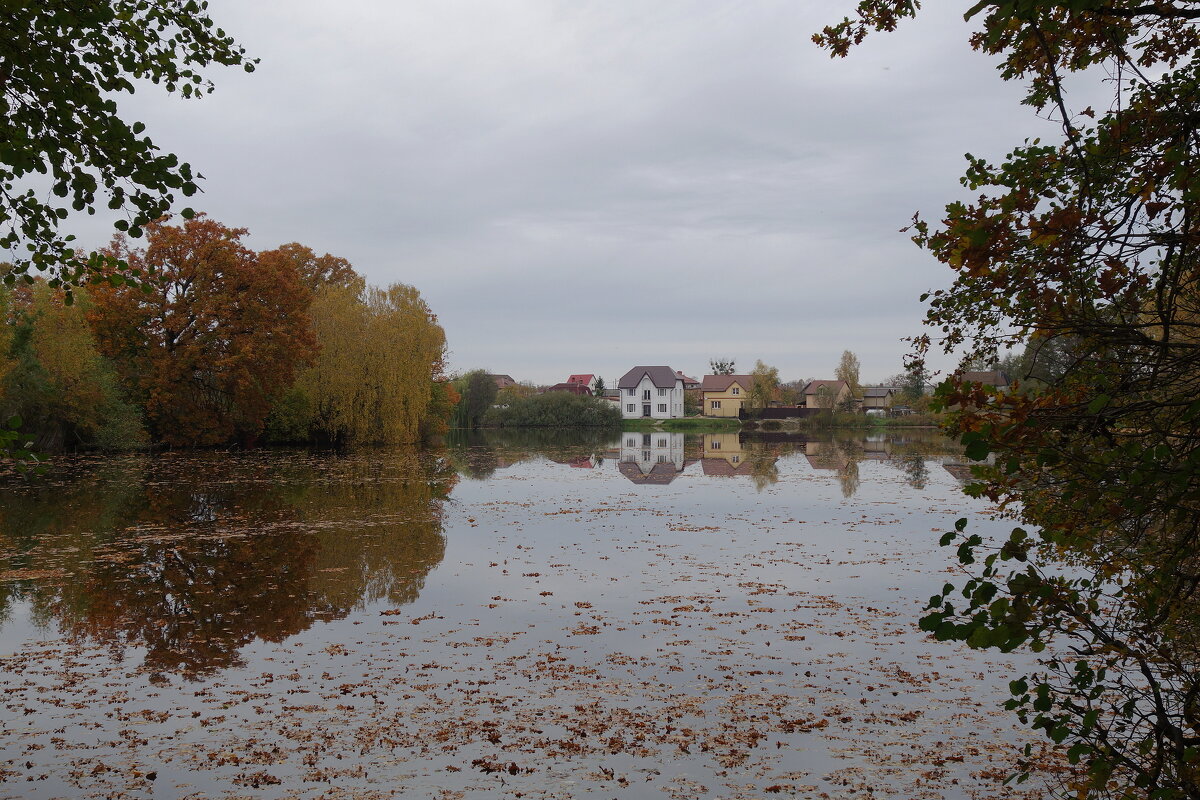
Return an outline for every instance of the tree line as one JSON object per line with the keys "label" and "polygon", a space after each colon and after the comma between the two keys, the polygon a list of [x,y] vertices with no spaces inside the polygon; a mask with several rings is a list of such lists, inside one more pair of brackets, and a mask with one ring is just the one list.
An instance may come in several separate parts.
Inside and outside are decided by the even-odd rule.
{"label": "tree line", "polygon": [[[927,293],[926,334],[915,338],[917,363],[931,350],[964,355],[962,369],[939,387],[937,398],[971,458],[982,461],[970,492],[988,498],[1017,523],[1006,540],[987,541],[963,518],[941,538],[971,575],[934,593],[921,626],[939,639],[1006,651],[1025,648],[1040,654],[1039,668],[1010,683],[1007,707],[1062,748],[1073,770],[1054,794],[1082,798],[1200,799],[1200,346],[1200,3],[1190,0],[995,0],[964,8],[974,27],[971,46],[998,62],[1003,78],[1024,82],[1024,103],[1058,124],[1054,140],[1027,139],[998,161],[969,155],[962,182],[976,198],[949,203],[939,221],[913,217],[912,240],[955,273],[951,285]],[[890,31],[919,11],[912,0],[860,0],[855,14],[814,37],[835,55],[844,55],[872,31]],[[1016,372],[1019,387],[997,392],[969,379],[968,368],[999,363]],[[1096,96],[1094,91],[1066,93],[1098,78],[1109,97],[1098,108],[1073,106],[1074,98]],[[1038,765],[1022,762],[1022,779]]]}
{"label": "tree line", "polygon": [[19,417],[22,436],[43,452],[82,448],[125,449],[159,444],[170,446],[251,445],[263,441],[340,445],[415,442],[444,431],[458,396],[444,376],[445,336],[437,320],[415,288],[400,283],[383,288],[368,285],[346,260],[294,243],[257,253],[242,243],[247,232],[199,215],[175,225],[166,219],[146,226],[141,248],[119,234],[104,253],[127,264],[140,280],[131,283],[116,273],[66,293],[63,288],[25,274],[0,290],[0,417]]}

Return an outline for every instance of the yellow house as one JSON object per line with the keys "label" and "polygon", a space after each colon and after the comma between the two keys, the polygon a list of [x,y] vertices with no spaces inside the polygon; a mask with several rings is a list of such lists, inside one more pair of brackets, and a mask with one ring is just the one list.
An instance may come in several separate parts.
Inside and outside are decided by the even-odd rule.
{"label": "yellow house", "polygon": [[739,411],[749,400],[749,392],[751,385],[751,375],[705,375],[701,383],[702,415],[712,417],[738,417]]}
{"label": "yellow house", "polygon": [[835,408],[853,398],[849,386],[845,381],[837,380],[814,380],[809,383],[803,391],[806,408]]}

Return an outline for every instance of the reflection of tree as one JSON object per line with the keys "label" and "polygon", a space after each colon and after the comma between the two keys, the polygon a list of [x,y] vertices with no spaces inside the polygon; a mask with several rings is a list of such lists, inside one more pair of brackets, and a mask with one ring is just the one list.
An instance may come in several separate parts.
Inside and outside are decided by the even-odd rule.
{"label": "reflection of tree", "polygon": [[456,472],[447,460],[412,450],[386,451],[393,460],[387,467],[403,478],[372,479],[378,466],[372,458],[343,459],[334,480],[303,482],[303,497],[296,502],[302,521],[318,525],[314,537],[320,545],[312,584],[320,597],[333,608],[349,608],[385,599],[396,605],[414,601],[423,587],[425,576],[444,558],[445,542],[442,532],[442,504],[456,481]]}
{"label": "reflection of tree", "polygon": [[487,480],[500,466],[498,455],[495,447],[489,446],[488,441],[483,433],[475,429],[453,429],[446,435],[447,451],[454,466],[462,476],[475,480]]}
{"label": "reflection of tree", "polygon": [[919,490],[925,488],[929,475],[926,459],[923,455],[915,454],[904,457],[899,463],[902,470],[907,476],[909,484],[914,488]]}
{"label": "reflection of tree", "polygon": [[833,445],[841,455],[840,460],[842,464],[837,473],[843,496],[847,498],[853,497],[860,485],[859,462],[864,458],[864,445],[861,437],[842,434],[835,439]]}
{"label": "reflection of tree", "polygon": [[471,479],[482,480],[488,478],[497,470],[520,462],[542,457],[564,464],[578,464],[586,460],[596,464],[603,463],[600,454],[614,447],[613,434],[605,429],[497,428],[474,431],[452,430],[446,438],[448,456],[459,473]]}
{"label": "reflection of tree", "polygon": [[760,492],[780,479],[777,463],[779,456],[779,446],[761,442],[745,443],[743,447],[749,463],[750,476],[756,488]]}
{"label": "reflection of tree", "polygon": [[146,647],[146,667],[154,671],[201,675],[239,663],[238,650],[256,638],[275,642],[309,627],[316,620],[338,618],[365,603],[384,599],[397,604],[414,601],[428,572],[443,558],[442,503],[453,485],[455,475],[444,460],[411,450],[374,450],[358,456],[263,453],[240,456],[201,454],[144,459],[141,472],[132,469],[98,482],[94,473],[52,489],[64,502],[50,503],[33,492],[20,504],[6,504],[2,521],[6,541],[28,521],[44,534],[9,566],[54,571],[68,580],[29,581],[21,586],[38,608],[70,632],[108,643],[118,653],[131,644]]}
{"label": "reflection of tree", "polygon": [[860,485],[859,468],[859,461],[852,459],[847,461],[846,465],[838,471],[837,475],[841,488],[844,497],[848,498],[853,497]]}
{"label": "reflection of tree", "polygon": [[317,547],[311,537],[289,533],[279,533],[228,540],[208,538],[169,543],[150,543],[141,548],[135,564],[118,560],[99,563],[84,587],[91,603],[84,617],[64,621],[69,629],[109,643],[116,650],[129,644],[146,647],[145,667],[157,673],[168,672],[197,675],[240,664],[238,649],[256,639],[279,641],[308,627],[316,615],[334,612],[308,585]]}

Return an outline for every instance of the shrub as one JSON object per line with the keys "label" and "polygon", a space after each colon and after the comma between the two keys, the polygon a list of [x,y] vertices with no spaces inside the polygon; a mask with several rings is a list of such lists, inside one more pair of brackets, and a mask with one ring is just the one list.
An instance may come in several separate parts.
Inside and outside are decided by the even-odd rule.
{"label": "shrub", "polygon": [[619,428],[621,424],[621,415],[619,410],[609,402],[592,397],[561,392],[549,392],[531,397],[511,399],[507,405],[491,407],[483,416],[483,427],[598,427]]}

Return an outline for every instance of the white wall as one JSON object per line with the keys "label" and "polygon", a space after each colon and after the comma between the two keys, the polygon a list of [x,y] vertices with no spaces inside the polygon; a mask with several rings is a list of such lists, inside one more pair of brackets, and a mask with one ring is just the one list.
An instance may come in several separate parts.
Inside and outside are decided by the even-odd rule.
{"label": "white wall", "polygon": [[[648,376],[643,376],[632,396],[628,393],[628,389],[620,389],[622,418],[643,418],[643,405],[650,404],[650,418],[657,419],[679,418],[683,416],[683,380],[676,379],[674,387],[666,390],[664,395],[660,395],[659,389],[653,385]],[[642,399],[648,390],[649,400]],[[629,410],[632,404],[633,410]],[[665,405],[665,409],[659,408]]]}

